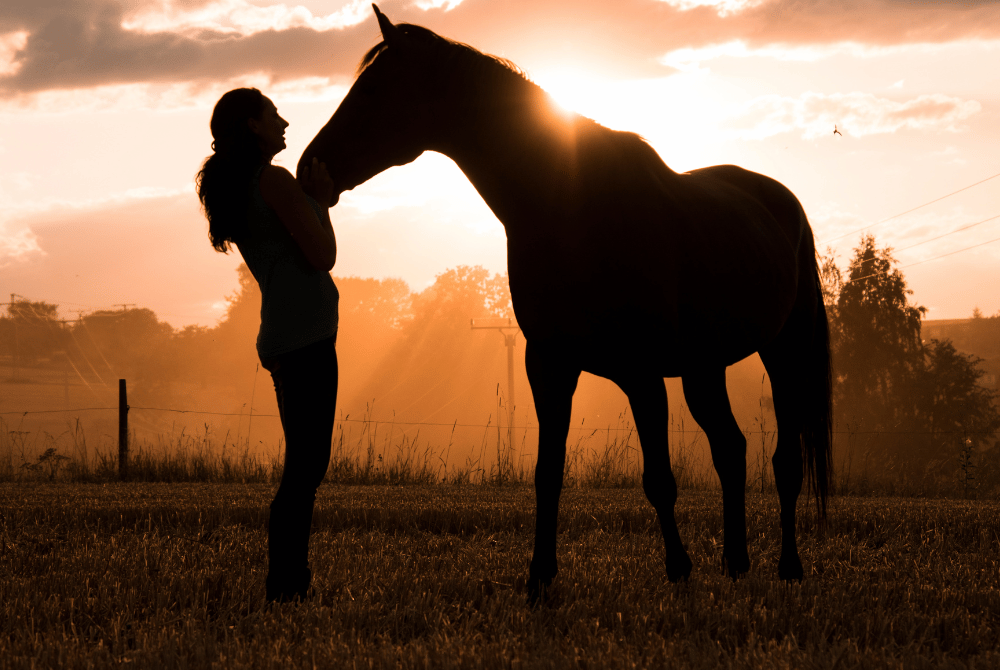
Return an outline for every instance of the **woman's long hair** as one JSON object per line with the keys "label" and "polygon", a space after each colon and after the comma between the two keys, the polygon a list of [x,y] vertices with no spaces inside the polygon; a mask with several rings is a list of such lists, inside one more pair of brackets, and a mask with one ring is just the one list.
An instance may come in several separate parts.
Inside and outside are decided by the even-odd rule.
{"label": "woman's long hair", "polygon": [[196,189],[209,225],[209,238],[214,248],[221,252],[228,252],[233,242],[239,242],[245,229],[253,175],[263,160],[258,138],[249,127],[248,119],[260,119],[264,109],[264,96],[257,88],[238,88],[225,93],[216,104],[211,118],[210,127],[213,138],[212,147],[214,153],[206,159],[196,177]]}

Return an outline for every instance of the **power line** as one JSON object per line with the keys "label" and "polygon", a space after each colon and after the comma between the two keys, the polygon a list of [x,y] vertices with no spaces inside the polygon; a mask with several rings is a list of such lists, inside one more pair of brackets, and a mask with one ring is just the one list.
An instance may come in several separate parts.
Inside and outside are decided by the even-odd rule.
{"label": "power line", "polygon": [[58,410],[46,410],[8,411],[0,412],[0,415],[17,414],[25,416],[29,414],[40,414],[59,413],[83,411],[110,410],[116,410],[120,408],[116,407],[89,407],[87,408],[66,409]]}
{"label": "power line", "polygon": [[994,238],[994,239],[986,241],[957,250],[950,252],[928,259],[912,263],[903,268],[910,267],[942,258],[975,248],[981,246],[995,242],[1000,241],[1000,238]]}
{"label": "power line", "polygon": [[935,237],[914,244],[894,251],[901,252],[906,251],[930,242],[933,241],[938,240],[953,234],[964,231],[987,222],[1000,218],[1000,214],[988,218],[959,228]]}
{"label": "power line", "polygon": [[[936,260],[995,242],[1000,241],[1000,238],[996,238],[956,250],[927,259],[915,262],[898,268],[900,270]],[[859,281],[873,277],[878,276],[878,273],[856,278],[850,279],[842,283],[846,284]]]}
{"label": "power line", "polygon": [[950,193],[905,211],[864,227],[838,236],[824,241],[820,244],[827,244],[869,229],[923,208],[981,184],[991,180],[1000,176],[1000,172],[991,176]]}
{"label": "power line", "polygon": [[[86,304],[58,300],[36,299],[18,295],[23,299],[15,302],[27,302],[44,303],[52,305],[73,305],[81,307],[85,307],[96,310],[104,310],[113,311],[107,308]],[[11,305],[11,302],[0,302],[0,306]]]}

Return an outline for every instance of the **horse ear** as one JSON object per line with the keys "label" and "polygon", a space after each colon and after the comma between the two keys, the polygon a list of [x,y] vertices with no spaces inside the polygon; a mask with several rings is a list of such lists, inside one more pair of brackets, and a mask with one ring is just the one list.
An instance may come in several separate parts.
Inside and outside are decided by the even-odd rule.
{"label": "horse ear", "polygon": [[404,34],[395,26],[390,21],[378,8],[374,3],[372,5],[384,40],[390,48],[401,49],[405,49],[406,38]]}

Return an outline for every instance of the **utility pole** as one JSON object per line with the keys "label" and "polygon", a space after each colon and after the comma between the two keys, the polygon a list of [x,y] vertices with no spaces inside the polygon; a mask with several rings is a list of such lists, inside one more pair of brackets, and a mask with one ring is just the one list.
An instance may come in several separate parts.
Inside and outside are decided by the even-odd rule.
{"label": "utility pole", "polygon": [[514,349],[516,336],[520,329],[516,321],[512,318],[483,318],[479,319],[470,319],[471,329],[496,329],[503,335],[507,350],[508,388],[509,426],[513,426],[513,421],[515,405],[514,374]]}
{"label": "utility pole", "polygon": [[64,362],[63,369],[64,401],[65,408],[69,410],[69,375],[68,375],[70,363],[69,362],[68,352],[64,350],[58,350],[52,352],[54,356],[61,356]]}
{"label": "utility pole", "polygon": [[17,321],[13,307],[17,297],[20,297],[15,293],[10,293],[9,313],[11,317],[12,326],[13,330],[14,346],[12,364],[12,380],[17,382],[19,375],[19,348],[17,328]]}

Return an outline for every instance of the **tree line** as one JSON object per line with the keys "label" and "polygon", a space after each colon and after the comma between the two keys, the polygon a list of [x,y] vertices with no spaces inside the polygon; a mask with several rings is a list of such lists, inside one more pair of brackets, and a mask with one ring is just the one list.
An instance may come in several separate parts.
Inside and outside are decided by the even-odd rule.
{"label": "tree line", "polygon": [[[927,308],[911,303],[909,290],[889,247],[879,248],[873,235],[863,236],[844,273],[838,268],[830,251],[820,259],[821,279],[830,323],[834,387],[834,415],[841,458],[867,461],[867,466],[893,470],[910,477],[956,473],[971,453],[983,454],[984,467],[997,469],[1000,459],[996,436],[1000,423],[996,391],[983,385],[983,358],[959,351],[950,339],[923,339],[920,325]],[[1000,341],[1000,314],[986,318],[976,309],[970,329],[975,335],[962,344],[984,347],[976,351],[992,352]]]}
{"label": "tree line", "polygon": [[[101,381],[115,386],[118,378],[128,378],[130,399],[135,392],[148,401],[183,402],[186,386],[218,389],[220,396],[249,389],[257,370],[256,337],[259,325],[261,300],[258,285],[244,263],[237,268],[239,287],[228,297],[225,313],[213,327],[191,325],[177,330],[146,307],[96,311],[81,314],[75,319],[60,319],[57,304],[23,299],[13,300],[0,318],[0,359],[5,368],[1,378],[31,381],[33,368],[60,369],[67,366],[73,383]],[[431,339],[448,344],[450,332],[468,328],[469,318],[513,315],[506,275],[492,274],[483,268],[462,266],[440,273],[432,286],[414,293],[404,280],[349,277],[334,278],[340,292],[340,332],[338,338],[342,378],[356,379],[385,366],[384,358],[407,358],[416,338]]]}
{"label": "tree line", "polygon": [[[871,467],[896,469],[909,475],[960,468],[962,452],[984,454],[984,463],[1000,464],[996,435],[1000,427],[996,392],[983,384],[982,358],[963,352],[949,339],[925,339],[921,335],[921,320],[927,309],[911,303],[911,292],[888,247],[880,249],[872,235],[863,237],[843,272],[829,251],[818,259],[830,325],[834,382],[834,414],[838,457]],[[183,384],[222,389],[248,389],[252,383],[257,361],[254,343],[259,322],[260,297],[258,287],[245,265],[239,266],[239,288],[227,298],[227,310],[216,325],[173,328],[148,309],[97,310],[70,321],[60,320],[56,304],[22,299],[11,302],[0,319],[0,353],[13,371],[32,365],[70,365],[82,378],[128,378],[131,389],[170,403]],[[434,284],[416,293],[401,279],[339,278],[341,329],[338,341],[342,380],[394,378],[394,387],[411,387],[416,397],[427,380],[460,374],[460,338],[469,338],[469,318],[514,316],[506,275],[491,274],[482,267],[460,266],[438,275]],[[1000,354],[1000,316],[986,317],[976,312],[961,344],[963,349]]]}

